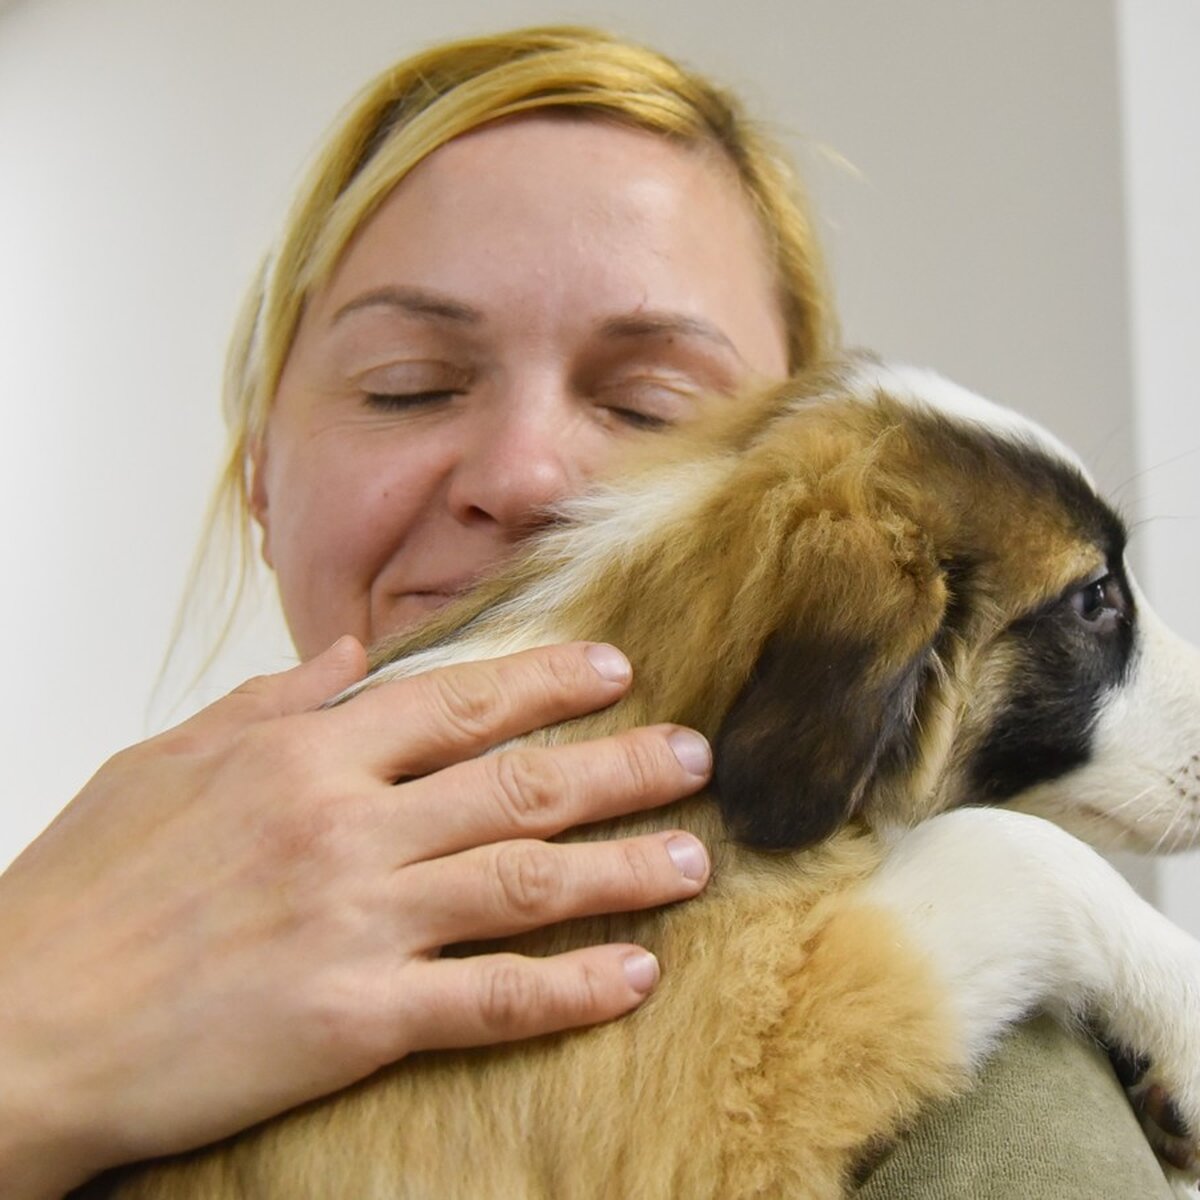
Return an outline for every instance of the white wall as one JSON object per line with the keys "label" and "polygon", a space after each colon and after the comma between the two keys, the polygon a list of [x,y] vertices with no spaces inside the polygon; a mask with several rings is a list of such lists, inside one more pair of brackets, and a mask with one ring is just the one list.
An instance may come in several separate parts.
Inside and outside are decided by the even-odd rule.
{"label": "white wall", "polygon": [[[1196,68],[1200,46],[1200,6],[1192,0],[1121,0],[1118,10],[1127,192],[1132,358],[1138,437],[1138,509],[1148,520],[1139,532],[1144,578],[1161,614],[1192,641],[1200,644],[1200,383],[1195,368],[1195,346],[1200,333],[1200,75]],[[1165,860],[1159,868],[1158,898],[1165,911],[1195,933],[1200,933],[1200,856],[1194,853]]]}
{"label": "white wall", "polygon": [[[6,581],[0,601],[10,681],[0,714],[7,785],[0,815],[0,863],[18,850],[112,750],[143,735],[150,693],[221,437],[215,403],[223,342],[241,287],[268,238],[307,150],[366,76],[400,54],[443,36],[541,20],[585,20],[645,38],[732,84],[786,134],[808,173],[820,210],[851,340],[935,366],[1052,424],[1114,486],[1130,478],[1137,456],[1129,398],[1130,350],[1115,12],[1094,0],[1009,0],[1003,5],[967,5],[958,0],[765,0],[731,9],[719,0],[591,2],[444,0],[435,7],[374,0],[203,0],[166,6],[153,0],[27,0],[0,12],[0,394],[6,402],[0,462]],[[278,632],[259,633],[222,664],[220,684],[281,664],[288,651]]]}

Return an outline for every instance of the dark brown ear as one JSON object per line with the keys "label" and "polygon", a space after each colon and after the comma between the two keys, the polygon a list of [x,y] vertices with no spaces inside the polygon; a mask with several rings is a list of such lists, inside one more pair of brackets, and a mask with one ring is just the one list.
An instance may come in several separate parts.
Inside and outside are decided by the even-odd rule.
{"label": "dark brown ear", "polygon": [[885,649],[871,640],[816,630],[812,635],[776,634],[768,642],[750,678],[724,720],[715,741],[715,791],[727,828],[739,842],[764,850],[794,850],[824,839],[860,810],[879,771],[901,766],[917,752],[915,711],[922,686],[936,666],[933,639],[891,665]]}

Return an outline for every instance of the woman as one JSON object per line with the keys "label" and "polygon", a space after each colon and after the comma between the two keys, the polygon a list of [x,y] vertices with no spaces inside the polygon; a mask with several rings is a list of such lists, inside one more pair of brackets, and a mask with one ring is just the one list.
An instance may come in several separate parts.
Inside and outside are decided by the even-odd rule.
{"label": "woman", "polygon": [[[539,841],[572,825],[681,798],[707,780],[708,748],[686,729],[647,729],[615,741],[528,755],[474,756],[514,735],[615,701],[630,669],[615,647],[560,647],[380,688],[331,711],[316,707],[364,674],[363,644],[420,619],[514,550],[548,505],[618,456],[628,434],[684,421],[699,398],[778,379],[815,358],[832,343],[813,239],[785,168],[722,94],[657,55],[583,31],[541,30],[443,47],[396,66],[374,85],[316,165],[254,294],[233,349],[227,409],[233,438],[221,491],[226,507],[257,522],[302,664],[284,675],[252,682],[175,730],[115,757],[0,881],[0,1166],[11,1196],[55,1196],[108,1165],[201,1144],[361,1077],[413,1050],[493,1042],[618,1017],[654,988],[658,966],[635,946],[603,946],[541,962],[509,958],[439,959],[440,946],[587,913],[646,907],[696,895],[708,875],[704,849],[683,834],[569,847]],[[1137,1132],[1114,1087],[1106,1100],[1127,1145]],[[885,1166],[893,1177],[924,1152],[916,1139]],[[1108,1195],[1155,1194],[1147,1173]]]}

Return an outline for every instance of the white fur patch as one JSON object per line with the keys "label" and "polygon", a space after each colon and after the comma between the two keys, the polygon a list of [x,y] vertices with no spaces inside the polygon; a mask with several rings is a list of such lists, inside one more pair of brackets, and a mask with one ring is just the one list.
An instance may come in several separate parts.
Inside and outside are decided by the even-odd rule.
{"label": "white fur patch", "polygon": [[981,1062],[1007,1025],[1037,1008],[1048,1007],[1067,1019],[1090,1015],[1113,1042],[1150,1054],[1156,1065],[1179,1074],[1170,1080],[1172,1096],[1200,1128],[1200,1063],[1190,1043],[1200,1024],[1200,946],[1140,898],[1112,867],[1080,841],[1046,820],[1006,810],[974,807],[937,815],[897,839],[883,865],[864,887],[865,897],[897,914],[934,963],[961,1018],[968,1061]]}
{"label": "white fur patch", "polygon": [[1067,462],[1087,478],[1091,478],[1082,460],[1051,432],[1019,412],[988,400],[928,369],[864,359],[855,361],[849,380],[851,389],[857,395],[866,399],[876,389],[903,403],[930,408],[963,422],[980,425],[1015,442],[1033,444],[1051,456]]}
{"label": "white fur patch", "polygon": [[1094,845],[1153,853],[1187,848],[1200,840],[1200,652],[1168,630],[1130,580],[1138,613],[1135,649],[1127,680],[1106,695],[1093,732],[1091,761],[1065,776],[1031,788],[1015,801],[1014,808],[1049,818]]}

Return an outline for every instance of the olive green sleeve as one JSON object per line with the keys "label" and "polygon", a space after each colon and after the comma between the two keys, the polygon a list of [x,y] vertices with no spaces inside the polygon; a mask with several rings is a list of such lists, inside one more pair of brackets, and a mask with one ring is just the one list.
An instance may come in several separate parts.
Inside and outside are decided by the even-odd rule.
{"label": "olive green sleeve", "polygon": [[1041,1017],[1018,1028],[1001,1047],[972,1091],[930,1112],[875,1166],[856,1194],[856,1200],[1157,1200],[1173,1194],[1105,1056],[1095,1047],[1066,1032],[1049,1018]]}

